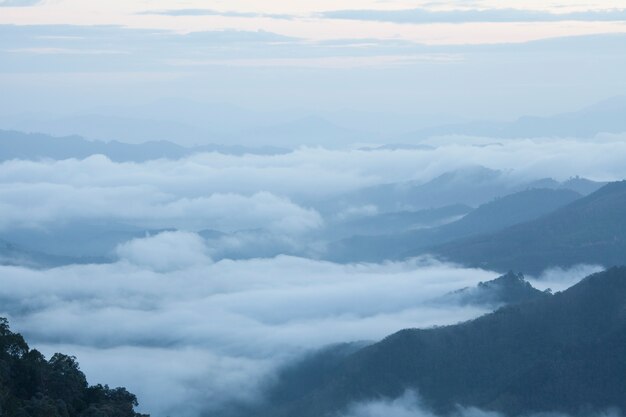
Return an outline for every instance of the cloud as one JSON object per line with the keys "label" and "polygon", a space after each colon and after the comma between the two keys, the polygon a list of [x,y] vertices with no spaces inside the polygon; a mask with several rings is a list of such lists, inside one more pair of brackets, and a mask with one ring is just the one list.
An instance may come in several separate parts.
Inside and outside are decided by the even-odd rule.
{"label": "cloud", "polygon": [[417,24],[440,23],[472,23],[476,22],[487,23],[538,22],[581,21],[613,21],[617,22],[626,20],[626,9],[615,9],[603,11],[595,11],[560,13],[517,9],[491,9],[436,11],[421,8],[394,10],[338,10],[321,13],[321,17],[331,19],[338,19]]}
{"label": "cloud", "polygon": [[0,7],[21,7],[34,6],[43,3],[43,0],[0,0]]}
{"label": "cloud", "polygon": [[91,381],[125,386],[138,395],[143,409],[156,417],[171,415],[197,416],[200,408],[208,412],[242,400],[257,400],[261,389],[279,366],[307,351],[337,342],[379,339],[399,329],[455,323],[485,313],[483,308],[432,303],[428,301],[447,292],[493,278],[497,274],[481,270],[463,269],[426,259],[380,265],[342,265],[284,256],[268,259],[212,262],[199,240],[192,234],[165,233],[121,246],[122,259],[115,264],[74,266],[45,270],[0,266],[0,316],[9,316],[13,327],[24,334],[32,345],[48,354],[61,351],[76,355]]}
{"label": "cloud", "polygon": [[265,230],[245,230],[217,236],[208,236],[206,242],[210,256],[216,259],[242,259],[262,257],[272,257],[283,254],[290,255],[305,255],[315,258],[319,258],[323,248],[317,248],[306,239],[301,236],[292,236]]}
{"label": "cloud", "polygon": [[[429,140],[435,148],[366,151],[347,149],[302,148],[285,155],[224,155],[216,153],[203,153],[176,160],[156,160],[143,163],[116,163],[102,156],[56,161],[6,161],[0,164],[0,230],[5,231],[17,228],[42,228],[89,220],[114,221],[143,229],[177,229],[195,231],[209,229],[227,232],[263,230],[276,236],[256,232],[221,241],[232,249],[238,245],[252,247],[254,239],[271,240],[283,247],[303,247],[304,239],[294,246],[292,237],[320,232],[335,213],[325,213],[330,203],[351,192],[367,187],[393,183],[422,184],[446,172],[472,166],[482,166],[501,171],[500,181],[511,184],[523,184],[528,181],[549,177],[561,180],[577,175],[597,180],[615,180],[626,178],[626,143],[621,134],[588,139],[530,139],[508,140],[495,143],[493,139],[450,137]],[[376,211],[375,202],[352,204],[354,210]]]}
{"label": "cloud", "polygon": [[[0,182],[0,194],[3,198],[0,208],[3,217],[0,221],[0,229],[16,226],[37,227],[60,222],[84,219],[106,219],[121,220],[149,228],[175,228],[195,230],[212,229],[231,231],[240,229],[265,228],[287,234],[299,233],[320,227],[322,223],[320,215],[314,210],[301,207],[284,197],[280,197],[268,192],[257,192],[243,194],[211,191],[199,184],[185,183],[186,173],[181,177],[167,179],[164,175],[153,185],[144,175],[151,175],[147,165],[119,165],[101,157],[92,157],[82,161],[72,160],[40,164],[30,164],[31,174],[38,175],[35,171],[40,167],[44,170],[65,167],[88,176],[94,175],[92,185],[63,180],[56,181],[51,178],[24,182]],[[121,168],[120,174],[135,172],[135,180],[115,178],[116,174],[106,179],[98,173],[98,167],[108,166]],[[99,185],[96,176],[108,183]],[[210,172],[214,169],[206,166]]]}
{"label": "cloud", "polygon": [[98,52],[104,51],[123,52],[127,55],[125,64],[132,68],[135,63],[133,57],[138,54],[144,59],[150,59],[150,66],[156,65],[157,61],[151,59],[166,56],[178,56],[184,51],[196,56],[199,50],[209,55],[216,52],[211,47],[229,45],[228,49],[239,46],[243,48],[262,43],[269,45],[279,43],[299,43],[299,39],[263,30],[250,30],[222,29],[199,31],[188,33],[177,33],[165,30],[133,29],[114,25],[108,26],[50,25],[0,25],[0,48],[5,51],[14,52],[46,54],[78,54],[85,55],[91,50]]}
{"label": "cloud", "polygon": [[[8,315],[14,328],[48,355],[58,350],[77,355],[91,381],[125,386],[138,394],[144,410],[158,417],[172,415],[194,417],[240,401],[258,401],[261,388],[271,380],[277,368],[309,350],[337,342],[376,340],[402,328],[451,324],[484,314],[487,308],[431,302],[446,293],[497,277],[495,273],[450,265],[425,258],[396,263],[340,265],[276,253],[304,252],[326,223],[323,203],[366,186],[406,181],[425,182],[446,171],[476,164],[503,170],[503,181],[514,183],[549,175],[562,179],[577,174],[599,179],[626,177],[626,141],[619,135],[598,137],[591,140],[557,139],[516,140],[490,144],[479,138],[447,138],[432,140],[433,149],[373,150],[302,148],[285,155],[228,155],[204,153],[176,160],[161,159],[142,163],[116,163],[99,155],[80,160],[7,161],[0,164],[0,219],[4,231],[16,226],[40,228],[89,218],[154,228],[176,228],[188,231],[168,231],[128,241],[117,247],[115,263],[96,265],[73,265],[45,270],[0,266],[0,316]],[[573,271],[547,271],[544,277],[551,285],[569,285],[561,276],[586,274],[595,267],[581,267]],[[213,262],[223,256],[235,258],[243,254],[273,257]],[[205,228],[223,229],[232,233],[195,234]],[[376,213],[372,206],[345,215]]]}
{"label": "cloud", "polygon": [[177,270],[191,267],[205,263],[210,260],[206,257],[207,249],[202,238],[194,233],[175,231],[177,232],[163,232],[153,236],[140,239],[134,239],[118,246],[117,253],[120,258],[135,265],[157,271],[166,271]]}
{"label": "cloud", "polygon": [[379,211],[377,206],[370,204],[368,204],[363,206],[349,207],[341,211],[336,214],[336,218],[340,220],[345,220],[355,218],[370,217],[379,214]]}
{"label": "cloud", "polygon": [[458,54],[414,54],[412,55],[346,56],[338,57],[294,58],[237,59],[223,60],[216,59],[202,60],[195,59],[173,60],[169,61],[172,65],[184,67],[205,66],[259,67],[314,68],[339,69],[348,69],[358,67],[384,67],[404,65],[411,65],[417,62],[428,62],[451,63],[458,62],[463,60],[463,56]]}
{"label": "cloud", "polygon": [[[1,213],[4,223],[32,221],[36,223],[61,220],[72,216],[85,217],[99,216],[153,221],[167,227],[168,219],[209,227],[212,220],[229,228],[248,228],[268,223],[288,228],[290,223],[303,219],[302,228],[315,227],[320,221],[314,212],[299,206],[299,202],[331,198],[363,187],[403,181],[425,182],[445,172],[469,166],[481,166],[502,170],[511,181],[549,177],[564,179],[577,175],[600,180],[614,180],[626,177],[623,161],[626,156],[624,134],[590,139],[532,139],[504,140],[461,137],[437,138],[427,141],[437,148],[365,151],[346,149],[301,148],[286,155],[251,155],[237,156],[214,153],[199,154],[176,160],[158,160],[141,163],[117,163],[101,156],[93,156],[82,160],[40,161],[8,160],[0,164]],[[245,211],[258,220],[229,219]]]}
{"label": "cloud", "polygon": [[[291,38],[271,32],[276,27],[266,27],[267,32],[247,31],[213,31],[184,34],[159,30],[130,29],[117,26],[32,26],[0,25],[0,89],[17,99],[0,104],[0,125],[9,128],[66,134],[78,133],[95,138],[143,141],[157,137],[184,143],[251,143],[256,137],[222,137],[219,117],[196,118],[194,124],[203,128],[202,136],[192,129],[182,136],[157,129],[164,121],[188,122],[189,118],[166,112],[137,112],[136,104],[177,96],[208,103],[234,103],[259,110],[268,124],[281,124],[294,113],[326,112],[337,124],[364,131],[363,140],[381,137],[375,132],[398,133],[436,124],[471,119],[512,119],[522,114],[551,114],[585,104],[624,90],[624,34],[581,37],[567,35],[613,31],[589,21],[579,32],[575,23],[549,23],[573,29],[520,27],[472,29],[472,39],[511,41],[516,37],[566,36],[562,38],[521,44],[436,46],[416,44],[421,39],[381,38],[376,32],[343,33],[325,42],[307,42],[305,33],[294,33]],[[86,115],[106,107],[120,117],[153,119],[152,128],[122,128],[104,122],[91,125],[64,116]],[[427,33],[417,36],[440,41],[469,39],[458,24],[444,33]],[[5,52],[16,49],[34,52],[68,50],[125,51],[124,55],[90,54]],[[229,132],[252,131],[258,126],[245,118]],[[294,131],[293,144],[312,143],[310,134],[303,136]],[[355,118],[352,110],[375,113],[376,117]],[[589,80],[590,89],[576,88],[582,78]],[[53,122],[45,116],[49,113],[64,119]],[[141,16],[142,19],[165,19],[161,16]],[[78,94],[85,88],[93,92],[87,96]],[[334,140],[327,138],[316,143],[332,144]],[[394,25],[412,31],[411,25]],[[347,77],[345,67],[355,72]],[[587,62],[599,63],[589,69]],[[517,100],[503,100],[514,95]],[[269,143],[273,138],[258,141]]]}
{"label": "cloud", "polygon": [[[359,403],[351,405],[348,409],[341,417],[441,417],[441,415],[431,412],[428,408],[424,406],[418,394],[414,391],[409,390],[399,397],[395,399],[383,399]],[[507,417],[502,414],[473,407],[457,407],[457,410],[446,416],[448,417]],[[619,411],[610,409],[602,412],[590,413],[594,417],[622,417]],[[529,415],[528,417],[568,417],[561,413],[551,412],[544,412]]]}
{"label": "cloud", "polygon": [[348,410],[342,417],[386,417],[390,416],[399,417],[434,417],[434,414],[422,409],[417,394],[411,391],[408,391],[399,398],[391,400],[383,400],[354,404],[350,406]]}
{"label": "cloud", "polygon": [[536,288],[543,290],[549,289],[555,292],[564,290],[575,284],[584,278],[590,275],[604,270],[603,266],[595,265],[586,265],[582,264],[565,269],[557,267],[548,269],[542,272],[542,274],[537,277],[527,277],[527,280]]}
{"label": "cloud", "polygon": [[79,49],[63,48],[45,47],[40,48],[29,48],[7,49],[6,52],[12,53],[46,55],[120,55],[129,54],[128,51],[117,50]]}
{"label": "cloud", "polygon": [[227,17],[250,18],[266,18],[290,20],[294,18],[294,15],[284,14],[272,14],[235,11],[220,11],[212,9],[172,9],[168,10],[152,10],[139,13],[139,14],[150,15],[183,16],[220,16]]}

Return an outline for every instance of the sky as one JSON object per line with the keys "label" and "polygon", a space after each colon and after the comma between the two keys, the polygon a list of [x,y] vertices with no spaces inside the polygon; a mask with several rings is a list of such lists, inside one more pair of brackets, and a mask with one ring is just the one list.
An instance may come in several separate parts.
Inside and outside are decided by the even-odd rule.
{"label": "sky", "polygon": [[[343,127],[375,131],[408,130],[429,125],[481,119],[509,120],[526,115],[547,115],[576,110],[610,97],[626,93],[626,80],[622,75],[626,66],[626,1],[437,1],[172,1],[102,1],[56,0],[32,1],[0,0],[0,87],[11,100],[0,100],[0,113],[15,120],[18,116],[31,125],[52,120],[71,126],[67,118],[98,114],[145,118],[146,108],[156,101],[182,99],[219,106],[237,106],[262,113],[275,124],[302,117],[321,116]],[[154,119],[181,122],[166,109],[151,113]],[[0,117],[0,127],[11,127]],[[376,114],[377,123],[372,122],[371,112]]]}
{"label": "sky", "polygon": [[[0,19],[3,24],[22,24],[118,25],[140,29],[165,29],[181,33],[217,30],[266,31],[310,41],[349,39],[399,39],[428,44],[471,44],[520,42],[558,36],[624,32],[624,4],[612,1],[571,1],[566,3],[551,1],[542,2],[522,1],[508,3],[489,1],[462,2],[458,1],[357,1],[353,0],[333,1],[218,1],[174,1],[170,0],[146,1],[103,1],[55,0],[32,1],[4,0],[5,9]],[[393,16],[406,16],[398,22]]]}

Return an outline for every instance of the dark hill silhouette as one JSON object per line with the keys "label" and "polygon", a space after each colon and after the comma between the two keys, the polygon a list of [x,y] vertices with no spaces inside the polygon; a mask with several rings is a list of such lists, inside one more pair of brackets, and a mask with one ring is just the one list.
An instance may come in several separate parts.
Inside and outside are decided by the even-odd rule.
{"label": "dark hill silhouette", "polygon": [[407,389],[416,389],[427,407],[438,413],[449,413],[458,405],[497,411],[513,416],[546,411],[560,412],[583,417],[594,411],[615,407],[626,411],[626,276],[626,267],[616,267],[607,271],[592,275],[564,292],[505,307],[475,320],[456,325],[429,329],[407,329],[392,335],[380,342],[346,355],[324,353],[332,365],[317,364],[316,372],[298,374],[293,368],[289,375],[299,375],[300,382],[287,378],[270,389],[267,403],[247,412],[247,416],[280,417],[317,417],[334,416],[354,402],[400,397]]}
{"label": "dark hill silhouette", "polygon": [[[279,375],[280,385],[269,392],[265,401],[273,404],[289,401],[294,398],[305,395],[310,389],[314,389],[328,382],[327,377],[333,373],[333,369],[341,365],[348,356],[373,343],[362,341],[361,342],[345,343],[331,345],[306,355],[299,360],[281,369]],[[550,297],[550,293],[541,291],[534,288],[525,279],[522,274],[510,272],[493,280],[480,283],[476,286],[461,289],[438,298],[432,301],[439,303],[449,303],[498,306],[513,304],[542,298]]]}
{"label": "dark hill silhouette", "polygon": [[137,401],[136,397],[124,388],[111,388],[101,385],[89,386],[85,377],[74,357],[57,353],[47,360],[38,350],[30,349],[21,335],[10,330],[6,319],[0,317],[0,416],[17,417],[149,417],[134,411]]}
{"label": "dark hill silhouette", "polygon": [[441,299],[441,301],[453,302],[463,304],[488,305],[499,306],[513,304],[550,296],[550,292],[541,291],[535,288],[526,280],[522,274],[510,271],[506,274],[488,282],[481,282],[476,286],[461,289],[445,295]]}
{"label": "dark hill silhouette", "polygon": [[[582,263],[609,266],[626,264],[626,181],[609,183],[597,191],[549,214],[528,222],[518,224],[494,233],[477,236],[452,242],[433,248],[431,252],[450,260],[468,265],[503,271],[511,269],[521,270],[527,273],[537,273],[551,266],[567,267]],[[423,249],[418,249],[412,254],[421,253]]]}

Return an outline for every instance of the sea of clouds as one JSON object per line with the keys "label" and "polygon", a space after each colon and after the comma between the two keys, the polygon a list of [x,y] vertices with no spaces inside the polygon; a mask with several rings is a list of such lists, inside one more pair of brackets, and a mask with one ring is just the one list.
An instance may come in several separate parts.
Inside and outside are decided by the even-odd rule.
{"label": "sea of clouds", "polygon": [[438,303],[433,300],[448,292],[494,278],[498,275],[480,270],[469,270],[426,259],[386,264],[341,265],[294,257],[212,262],[198,236],[184,232],[167,232],[160,235],[131,242],[120,247],[120,260],[114,264],[72,266],[43,270],[35,270],[18,267],[0,267],[0,301],[14,328],[22,332],[33,345],[48,354],[60,351],[76,355],[91,381],[125,386],[139,396],[143,409],[157,417],[166,415],[193,416],[202,410],[218,409],[236,401],[258,399],[259,391],[279,366],[306,352],[334,343],[356,341],[374,341],[402,328],[451,324],[486,313],[487,308]]}
{"label": "sea of clouds", "polygon": [[98,218],[116,219],[148,227],[169,227],[196,230],[211,228],[224,231],[265,227],[289,234],[300,233],[321,227],[324,220],[312,206],[315,201],[332,198],[367,186],[404,181],[425,182],[445,172],[469,166],[481,166],[504,171],[506,180],[512,183],[547,177],[563,180],[575,175],[597,180],[607,181],[626,178],[626,141],[620,135],[603,135],[590,140],[538,139],[499,141],[471,138],[433,139],[434,149],[396,150],[380,150],[301,148],[285,155],[252,155],[236,156],[213,153],[199,154],[177,160],[162,159],[141,163],[116,163],[102,156],[94,156],[81,160],[6,161],[0,164],[0,229],[17,225],[40,226],[61,221]]}
{"label": "sea of clouds", "polygon": [[[242,401],[257,401],[279,367],[312,350],[337,342],[374,341],[402,328],[452,324],[489,312],[489,308],[432,302],[446,293],[498,277],[494,272],[465,268],[425,258],[393,263],[343,265],[286,255],[241,260],[216,258],[215,254],[243,243],[232,237],[207,241],[195,232],[207,229],[228,232],[263,229],[286,246],[285,253],[327,222],[315,204],[367,186],[405,181],[425,182],[449,170],[478,165],[505,171],[503,179],[514,184],[547,176],[563,180],[575,174],[597,180],[626,179],[626,142],[623,137],[606,135],[589,140],[546,139],[501,141],[468,138],[431,140],[432,149],[377,150],[302,148],[288,154],[231,156],[214,153],[200,154],[177,160],[162,159],[143,163],[115,163],[100,155],[80,160],[7,161],[0,164],[0,231],[17,227],[41,229],[76,220],[110,220],[143,227],[172,230],[126,241],[115,247],[115,262],[36,269],[23,266],[0,266],[0,316],[8,316],[15,331],[22,332],[31,344],[48,355],[58,351],[75,355],[91,381],[125,386],[140,397],[141,409],[156,417],[175,416],[192,417]],[[533,284],[561,290],[598,268],[584,266],[571,271],[549,270]],[[263,241],[253,240],[247,244],[264,245]]]}
{"label": "sea of clouds", "polygon": [[[426,257],[398,263],[343,265],[289,256],[261,259],[212,261],[203,240],[190,232],[165,232],[155,236],[134,240],[118,246],[119,262],[98,265],[74,265],[44,270],[10,266],[0,266],[0,305],[16,330],[23,332],[31,344],[48,355],[60,351],[77,356],[90,381],[124,386],[139,396],[141,408],[155,416],[197,416],[203,411],[219,410],[234,403],[258,401],[277,369],[305,353],[333,343],[377,340],[402,328],[425,327],[457,323],[489,312],[490,306],[469,306],[440,301],[440,297],[446,293],[498,277],[497,273],[445,264]],[[550,281],[540,281],[546,287],[575,282],[597,268],[579,268],[571,271],[550,271]]]}

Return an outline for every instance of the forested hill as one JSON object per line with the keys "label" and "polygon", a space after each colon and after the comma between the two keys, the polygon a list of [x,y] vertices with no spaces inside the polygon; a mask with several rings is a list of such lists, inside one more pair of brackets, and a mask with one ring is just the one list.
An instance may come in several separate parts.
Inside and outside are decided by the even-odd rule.
{"label": "forested hill", "polygon": [[74,357],[58,353],[54,355],[48,360],[39,352],[29,347],[22,336],[11,331],[6,319],[0,317],[0,416],[5,417],[149,417],[134,411],[137,401],[136,397],[124,388],[111,388],[101,385],[89,386],[85,377]]}
{"label": "forested hill", "polygon": [[302,389],[294,389],[293,380],[286,386],[279,382],[268,396],[277,400],[246,415],[270,417],[315,417],[334,416],[355,402],[398,397],[409,389],[418,390],[426,406],[435,412],[445,414],[459,406],[472,406],[501,412],[511,417],[546,411],[567,413],[573,416],[588,416],[593,412],[615,407],[626,411],[626,286],[626,267],[617,267],[590,276],[564,292],[505,307],[475,320],[457,325],[423,330],[410,329],[401,331],[377,343],[341,358],[333,357],[333,367],[318,366],[313,379],[303,378]]}
{"label": "forested hill", "polygon": [[591,194],[538,219],[515,225],[494,233],[457,240],[429,250],[431,252],[449,260],[471,266],[503,271],[512,269],[528,273],[538,273],[552,266],[568,267],[581,263],[602,265],[606,267],[626,264],[626,192],[626,180],[608,184]]}

